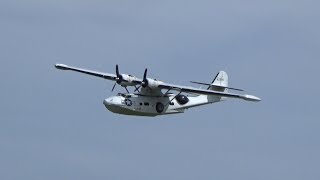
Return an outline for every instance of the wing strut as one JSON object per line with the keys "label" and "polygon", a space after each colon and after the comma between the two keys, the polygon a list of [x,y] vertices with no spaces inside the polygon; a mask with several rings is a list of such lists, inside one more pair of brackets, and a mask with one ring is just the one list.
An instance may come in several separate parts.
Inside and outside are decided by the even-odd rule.
{"label": "wing strut", "polygon": [[172,102],[176,97],[182,93],[181,90],[177,95],[173,96],[175,97],[171,99],[165,106],[166,106]]}
{"label": "wing strut", "polygon": [[166,92],[167,93],[163,94],[163,98],[164,97],[169,94],[169,93],[172,89],[173,88],[169,88]]}
{"label": "wing strut", "polygon": [[123,86],[126,90],[129,95],[130,93],[127,88],[126,86]]}

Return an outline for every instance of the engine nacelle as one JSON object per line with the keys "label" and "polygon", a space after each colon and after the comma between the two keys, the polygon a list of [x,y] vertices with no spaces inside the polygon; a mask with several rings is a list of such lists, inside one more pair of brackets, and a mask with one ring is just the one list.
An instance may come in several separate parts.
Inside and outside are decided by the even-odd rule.
{"label": "engine nacelle", "polygon": [[159,84],[162,83],[162,82],[155,79],[153,79],[147,78],[148,82],[148,87],[152,89],[158,88]]}
{"label": "engine nacelle", "polygon": [[133,76],[125,74],[121,74],[122,78],[122,82],[119,84],[122,86],[135,86],[136,84],[132,82],[135,80],[137,80],[137,78]]}

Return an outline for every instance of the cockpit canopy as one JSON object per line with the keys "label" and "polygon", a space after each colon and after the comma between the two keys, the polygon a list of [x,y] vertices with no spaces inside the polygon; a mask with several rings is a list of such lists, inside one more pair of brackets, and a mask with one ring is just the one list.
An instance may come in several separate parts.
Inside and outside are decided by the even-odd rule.
{"label": "cockpit canopy", "polygon": [[126,98],[130,98],[133,97],[129,94],[119,93],[116,95],[119,96]]}

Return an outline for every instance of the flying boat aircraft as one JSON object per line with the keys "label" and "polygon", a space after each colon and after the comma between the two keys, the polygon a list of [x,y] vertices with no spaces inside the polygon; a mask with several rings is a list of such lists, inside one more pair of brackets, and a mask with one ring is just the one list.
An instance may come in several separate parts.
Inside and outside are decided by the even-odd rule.
{"label": "flying boat aircraft", "polygon": [[[147,75],[147,69],[145,69],[142,80],[134,76],[120,73],[118,65],[116,65],[116,74],[112,74],[99,72],[70,66],[62,64],[56,64],[55,67],[61,70],[68,70],[102,78],[107,80],[116,81],[112,88],[113,92],[117,84],[125,88],[127,93],[119,93],[115,96],[104,99],[103,103],[110,112],[126,115],[143,116],[152,116],[175,114],[180,113],[184,113],[186,109],[223,101],[227,98],[233,98],[256,102],[261,101],[261,99],[252,95],[231,93],[227,90],[242,91],[242,89],[232,88],[228,86],[228,76],[226,72],[220,71],[215,77],[212,83],[207,83],[191,81],[193,83],[208,86],[206,89],[184,86],[166,83],[156,79],[148,78]],[[131,86],[134,87],[134,92],[130,93],[127,87]]]}

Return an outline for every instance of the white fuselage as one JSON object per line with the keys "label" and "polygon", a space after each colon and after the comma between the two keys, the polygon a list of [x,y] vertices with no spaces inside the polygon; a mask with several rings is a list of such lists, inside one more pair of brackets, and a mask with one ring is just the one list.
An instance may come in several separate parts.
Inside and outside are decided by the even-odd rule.
{"label": "white fuselage", "polygon": [[108,110],[115,113],[127,115],[146,116],[153,116],[171,114],[179,113],[183,113],[186,109],[194,107],[208,104],[221,101],[221,97],[201,95],[195,96],[187,96],[188,102],[184,104],[178,101],[175,94],[169,94],[165,96],[148,96],[136,94],[118,94],[117,96],[113,96],[105,99],[103,103]]}

